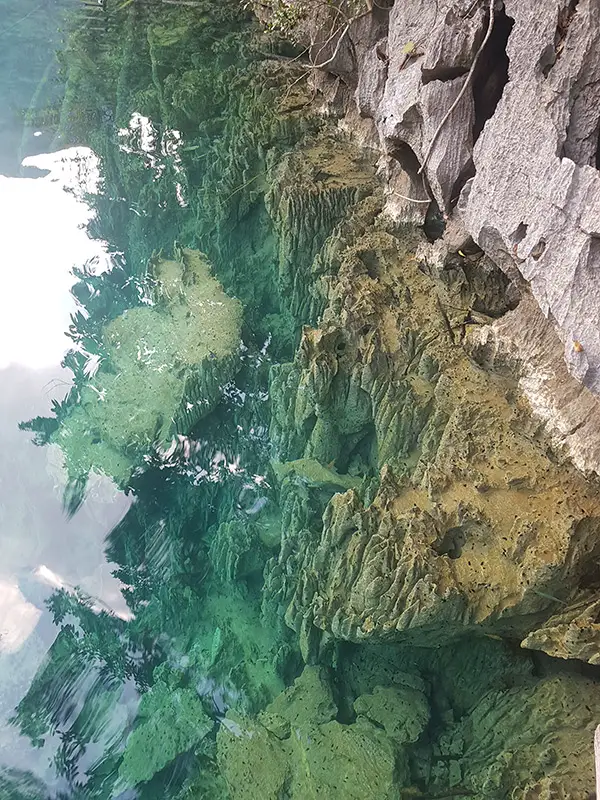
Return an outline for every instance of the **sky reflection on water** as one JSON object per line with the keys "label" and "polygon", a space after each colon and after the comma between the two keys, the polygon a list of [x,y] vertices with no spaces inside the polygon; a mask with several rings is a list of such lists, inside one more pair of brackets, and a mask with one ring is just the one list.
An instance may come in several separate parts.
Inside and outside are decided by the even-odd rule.
{"label": "sky reflection on water", "polygon": [[36,448],[31,442],[31,435],[18,429],[19,422],[47,412],[52,398],[61,398],[67,391],[71,375],[59,365],[71,342],[65,334],[76,304],[69,291],[74,282],[72,268],[95,259],[98,269],[108,268],[108,258],[101,244],[89,238],[85,227],[92,213],[82,199],[84,191],[93,191],[98,181],[94,155],[81,147],[67,151],[25,159],[24,165],[47,171],[42,178],[19,178],[0,176],[0,217],[3,234],[3,257],[0,266],[0,748],[2,755],[0,766],[33,769],[42,777],[50,755],[47,749],[34,758],[28,741],[7,723],[34,676],[57,632],[43,603],[58,581],[78,586],[120,614],[128,611],[103,550],[106,536],[125,514],[131,502],[104,477],[92,481],[86,502],[72,519],[67,519],[62,508],[63,472],[58,448]]}

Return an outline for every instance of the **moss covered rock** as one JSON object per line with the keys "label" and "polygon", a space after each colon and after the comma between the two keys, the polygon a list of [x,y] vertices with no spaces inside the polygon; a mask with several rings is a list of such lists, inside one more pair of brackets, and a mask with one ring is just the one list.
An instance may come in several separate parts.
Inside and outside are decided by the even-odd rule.
{"label": "moss covered rock", "polygon": [[307,667],[294,685],[278,696],[256,720],[230,714],[221,727],[218,736],[218,755],[219,765],[230,789],[232,800],[278,800],[284,796],[293,800],[316,798],[324,800],[363,800],[369,796],[386,800],[400,800],[400,787],[408,774],[405,757],[383,730],[364,718],[348,726],[335,720],[337,713],[326,669]]}
{"label": "moss covered rock", "polygon": [[214,723],[205,712],[197,692],[193,689],[175,685],[166,670],[153,687],[143,696],[139,709],[137,726],[128,738],[119,772],[120,777],[130,786],[149,780],[178,756],[192,749],[202,741],[212,729]]}

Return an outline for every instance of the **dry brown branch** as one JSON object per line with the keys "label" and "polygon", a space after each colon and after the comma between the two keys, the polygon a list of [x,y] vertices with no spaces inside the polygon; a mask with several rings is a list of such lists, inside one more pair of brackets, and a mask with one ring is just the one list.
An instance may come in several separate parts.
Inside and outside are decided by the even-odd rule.
{"label": "dry brown branch", "polygon": [[422,199],[418,199],[409,197],[402,194],[396,191],[392,191],[391,194],[409,202],[418,203],[428,204],[432,202],[432,198]]}
{"label": "dry brown branch", "polygon": [[[310,66],[314,69],[322,69],[333,61],[337,57],[341,44],[348,32],[352,24],[360,19],[366,17],[373,12],[369,10],[364,12],[363,12],[350,19],[344,28],[338,39],[334,52],[330,58],[319,64],[313,64]],[[328,41],[332,39],[336,32],[335,31]],[[326,43],[325,43],[319,52],[321,52]]]}

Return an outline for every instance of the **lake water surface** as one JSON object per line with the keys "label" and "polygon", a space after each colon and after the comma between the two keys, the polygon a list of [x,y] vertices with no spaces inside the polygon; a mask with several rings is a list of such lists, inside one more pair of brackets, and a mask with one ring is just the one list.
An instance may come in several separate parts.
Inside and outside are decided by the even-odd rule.
{"label": "lake water surface", "polygon": [[[380,484],[374,423],[351,426],[365,410],[361,393],[344,397],[346,419],[323,422],[328,396],[296,378],[308,363],[325,385],[346,356],[343,331],[310,332],[324,310],[324,298],[349,218],[358,226],[369,213],[375,164],[339,150],[321,115],[308,113],[301,66],[282,83],[279,65],[298,53],[286,43],[271,44],[239,1],[0,0],[0,793],[0,800],[401,800],[405,797],[541,798],[508,792],[527,780],[512,770],[539,678],[560,670],[485,631],[420,647],[384,637],[365,644],[375,624],[370,615],[353,636],[297,611],[329,565],[318,539],[343,492],[355,490],[360,500],[339,528],[339,540],[348,542]],[[549,764],[562,763],[543,732],[531,743],[537,781]],[[357,250],[355,281],[378,277],[373,249]],[[427,392],[432,364],[413,381],[420,399]],[[315,543],[313,568],[302,568],[305,542]],[[293,151],[302,141],[310,168],[295,165]],[[335,335],[335,365],[323,343]],[[303,435],[320,430],[305,451]],[[496,732],[496,709],[508,727]]]}

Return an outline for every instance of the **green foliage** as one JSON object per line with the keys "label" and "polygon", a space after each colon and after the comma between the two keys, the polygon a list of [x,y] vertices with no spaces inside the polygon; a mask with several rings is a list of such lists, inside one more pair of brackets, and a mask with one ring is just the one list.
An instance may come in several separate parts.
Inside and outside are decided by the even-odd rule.
{"label": "green foliage", "polygon": [[271,0],[270,6],[271,10],[271,14],[269,22],[269,29],[274,32],[278,32],[287,37],[293,37],[295,31],[299,23],[306,18],[310,10],[310,4],[309,0],[294,3],[286,2],[286,0]]}

